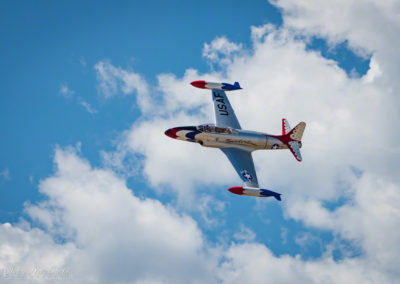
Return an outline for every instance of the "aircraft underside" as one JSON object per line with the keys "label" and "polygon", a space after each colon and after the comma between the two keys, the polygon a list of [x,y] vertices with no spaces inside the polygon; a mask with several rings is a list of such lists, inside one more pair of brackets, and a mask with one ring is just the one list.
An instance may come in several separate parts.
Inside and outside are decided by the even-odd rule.
{"label": "aircraft underside", "polygon": [[211,90],[216,121],[216,125],[208,124],[197,126],[186,126],[171,128],[165,131],[166,135],[175,139],[197,143],[205,147],[219,148],[224,153],[231,163],[237,173],[244,183],[244,186],[237,186],[227,189],[232,193],[240,195],[245,195],[261,197],[273,197],[281,201],[281,194],[267,189],[260,188],[258,182],[253,160],[251,152],[257,150],[270,150],[289,149],[298,162],[302,160],[300,149],[302,145],[301,140],[305,127],[305,123],[301,122],[295,127],[291,129],[286,119],[282,119],[282,135],[273,135],[252,131],[242,130],[240,124],[224,91],[240,90],[241,88],[237,81],[233,84],[223,83],[213,83],[202,81],[194,81],[190,84],[198,88]]}
{"label": "aircraft underside", "polygon": [[170,137],[180,140],[198,143],[205,147],[219,148],[228,147],[233,147],[251,151],[260,150],[268,150],[289,149],[282,141],[275,137],[267,134],[252,131],[238,130],[230,128],[220,128],[209,125],[202,125],[200,126],[186,126],[173,128],[166,131],[165,134]]}

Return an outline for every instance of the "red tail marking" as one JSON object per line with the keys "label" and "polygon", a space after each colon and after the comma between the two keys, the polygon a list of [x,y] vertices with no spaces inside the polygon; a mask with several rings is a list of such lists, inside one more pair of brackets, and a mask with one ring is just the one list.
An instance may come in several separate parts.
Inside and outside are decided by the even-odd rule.
{"label": "red tail marking", "polygon": [[282,135],[286,135],[285,124],[285,118],[283,118],[282,121]]}

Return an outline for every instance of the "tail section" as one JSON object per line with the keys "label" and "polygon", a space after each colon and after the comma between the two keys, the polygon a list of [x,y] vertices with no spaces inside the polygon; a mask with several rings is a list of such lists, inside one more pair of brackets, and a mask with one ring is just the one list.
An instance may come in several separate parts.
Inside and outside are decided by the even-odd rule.
{"label": "tail section", "polygon": [[282,120],[282,135],[285,135],[290,132],[291,128],[288,121],[284,118]]}
{"label": "tail section", "polygon": [[300,122],[299,124],[288,133],[289,134],[291,139],[297,141],[301,141],[303,134],[304,131],[306,126],[305,122]]}
{"label": "tail section", "polygon": [[302,160],[300,149],[301,145],[301,142],[297,141],[290,141],[292,142],[288,142],[288,145],[287,143],[289,149],[292,153],[296,159],[297,161],[301,162]]}
{"label": "tail section", "polygon": [[287,120],[286,119],[282,119],[282,133],[281,140],[287,145],[289,149],[297,160],[300,162],[302,161],[302,157],[301,154],[300,149],[302,146],[301,140],[306,126],[306,122],[301,122],[298,124],[292,129],[291,129],[289,124]]}

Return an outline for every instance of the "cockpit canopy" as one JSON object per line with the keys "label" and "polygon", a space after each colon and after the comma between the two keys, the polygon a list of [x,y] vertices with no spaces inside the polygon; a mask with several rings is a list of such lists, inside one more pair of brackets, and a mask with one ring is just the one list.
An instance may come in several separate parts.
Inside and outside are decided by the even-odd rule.
{"label": "cockpit canopy", "polygon": [[197,126],[197,130],[198,130],[205,133],[209,133],[224,134],[236,134],[236,133],[233,128],[227,127],[218,127],[212,124],[202,124],[204,125]]}

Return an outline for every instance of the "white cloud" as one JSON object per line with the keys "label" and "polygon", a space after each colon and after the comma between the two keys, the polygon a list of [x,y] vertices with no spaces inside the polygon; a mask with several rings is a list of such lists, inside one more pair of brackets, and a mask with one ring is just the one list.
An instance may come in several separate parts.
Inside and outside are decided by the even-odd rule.
{"label": "white cloud", "polygon": [[297,245],[299,245],[302,250],[302,251],[306,252],[311,246],[318,245],[321,250],[323,247],[323,243],[321,239],[315,235],[309,232],[300,232],[295,236],[294,240]]}
{"label": "white cloud", "polygon": [[122,68],[113,66],[110,62],[106,61],[99,61],[94,67],[97,75],[98,85],[98,91],[103,97],[107,99],[111,97],[116,95],[121,92],[126,95],[136,92],[137,102],[140,107],[147,110],[150,106],[149,99],[149,87],[143,78],[139,74],[129,71],[122,69]]}
{"label": "white cloud", "polygon": [[87,61],[86,63],[85,57],[81,56],[83,57],[80,57],[79,62],[80,63],[82,67],[86,67],[87,65]]}
{"label": "white cloud", "polygon": [[11,179],[10,172],[8,168],[3,169],[5,170],[0,171],[0,178],[2,178],[4,180],[9,180]]}
{"label": "white cloud", "polygon": [[350,2],[343,0],[338,0],[325,2],[313,1],[273,0],[272,2],[283,10],[284,24],[304,33],[326,37],[333,43],[337,43],[345,40],[349,41],[351,45],[360,48],[365,49],[369,52],[378,51],[377,48],[393,48],[386,45],[387,38],[397,33],[400,26],[400,20],[397,16],[400,9],[400,5],[395,1],[386,1],[384,2],[377,0],[360,1],[360,0]]}
{"label": "white cloud", "polygon": [[284,22],[284,25],[293,28],[297,31],[310,36],[315,35],[328,39],[332,45],[346,40],[353,50],[362,55],[373,54],[379,64],[386,71],[384,78],[381,79],[382,88],[387,84],[399,88],[400,83],[395,81],[400,71],[400,67],[393,58],[398,58],[398,47],[400,44],[399,29],[400,31],[400,6],[398,1],[361,0],[353,1],[340,0],[330,1],[310,1],[274,0],[273,3],[282,9]]}
{"label": "white cloud", "polygon": [[242,44],[238,44],[231,42],[225,37],[216,37],[210,44],[206,43],[204,45],[202,55],[211,63],[218,63],[222,65],[230,63],[232,59],[232,56],[242,50]]}
{"label": "white cloud", "polygon": [[283,255],[279,257],[274,256],[269,249],[260,244],[254,243],[247,243],[239,245],[232,245],[225,254],[225,260],[218,271],[222,283],[391,283],[382,273],[377,271],[367,263],[359,259],[345,259],[339,262],[335,262],[332,258],[328,257],[314,261],[303,261],[300,256],[292,257],[287,255]]}
{"label": "white cloud", "polygon": [[242,224],[240,225],[240,229],[239,231],[235,233],[233,237],[238,241],[240,241],[251,242],[255,240],[256,234],[250,229]]}
{"label": "white cloud", "polygon": [[[11,265],[30,267],[40,258],[42,266],[68,267],[78,280],[84,282],[178,282],[267,283],[394,283],[400,280],[398,252],[400,248],[399,217],[400,194],[398,134],[396,130],[400,119],[398,94],[400,90],[397,43],[400,34],[398,13],[399,5],[394,2],[368,1],[334,1],[330,3],[282,0],[274,2],[284,10],[284,27],[275,28],[270,25],[252,28],[253,48],[248,52],[242,52],[240,46],[220,37],[204,48],[205,57],[222,66],[221,73],[200,74],[195,70],[187,70],[182,78],[169,74],[158,75],[157,104],[152,108],[148,107],[149,88],[140,75],[101,61],[95,65],[101,93],[107,98],[121,92],[127,94],[136,91],[143,117],[123,134],[116,153],[109,153],[110,161],[119,166],[128,154],[132,154],[152,187],[160,194],[165,191],[175,194],[182,203],[205,210],[204,204],[220,204],[219,210],[224,207],[219,201],[205,198],[202,205],[196,204],[197,197],[241,182],[225,158],[218,150],[202,148],[198,145],[172,140],[163,134],[165,129],[179,125],[195,125],[213,119],[210,95],[203,91],[192,89],[188,83],[197,77],[219,81],[240,81],[245,89],[229,95],[243,128],[280,133],[280,118],[286,117],[293,125],[302,119],[308,123],[304,137],[303,164],[297,163],[288,151],[256,152],[254,156],[261,184],[283,193],[283,208],[285,216],[302,222],[308,226],[332,232],[336,238],[347,241],[361,249],[358,256],[345,255],[339,261],[332,258],[332,243],[320,258],[305,261],[301,256],[275,255],[264,245],[254,242],[255,235],[245,227],[232,234],[245,243],[225,243],[216,248],[209,244],[192,218],[178,213],[172,208],[152,199],[139,199],[126,187],[125,181],[110,170],[94,168],[70,149],[55,151],[56,173],[40,183],[40,191],[48,198],[39,204],[27,205],[26,211],[43,229],[34,229],[29,226],[3,224],[0,233],[0,267]],[[333,44],[346,40],[359,53],[372,55],[369,72],[362,78],[350,78],[334,61],[324,58],[317,52],[307,50],[304,41],[298,38],[299,34],[324,36]],[[342,199],[334,210],[327,207],[325,202],[336,202]],[[310,236],[298,236],[297,241],[303,244]],[[258,202],[261,208],[268,203]]]}
{"label": "white cloud", "polygon": [[186,208],[196,209],[205,208],[199,200],[196,191],[198,189],[196,185],[204,185],[202,191],[208,195],[213,188],[212,185],[216,183],[215,171],[214,167],[204,166],[205,158],[210,165],[220,165],[218,171],[219,183],[223,184],[228,180],[235,178],[231,166],[224,156],[222,152],[216,152],[215,149],[201,149],[199,144],[191,143],[186,143],[173,140],[164,135],[164,131],[172,126],[182,125],[201,124],[201,119],[197,116],[188,116],[184,113],[177,112],[171,119],[163,119],[159,117],[155,117],[150,121],[142,121],[133,125],[132,128],[123,135],[123,141],[118,152],[114,153],[112,157],[117,157],[119,161],[113,164],[120,165],[120,160],[125,158],[119,154],[133,153],[134,155],[138,154],[145,157],[144,161],[140,158],[135,160],[142,165],[142,172],[152,188],[159,193],[178,193],[178,203]]}
{"label": "white cloud", "polygon": [[[233,235],[241,244],[233,242],[215,247],[206,240],[192,217],[183,215],[153,199],[139,199],[125,186],[125,181],[109,170],[93,167],[85,160],[79,157],[74,148],[56,149],[54,160],[56,173],[40,182],[39,189],[46,198],[37,204],[26,204],[25,209],[35,225],[40,225],[42,230],[23,220],[14,225],[7,223],[0,225],[0,279],[18,284],[22,279],[9,272],[17,271],[25,282],[43,280],[54,283],[55,277],[71,279],[75,283],[108,283],[112,282],[155,283],[295,283],[301,282],[314,283],[353,283],[357,281],[365,283],[389,283],[398,278],[396,251],[399,236],[380,233],[398,225],[398,219],[385,204],[389,198],[394,207],[398,204],[398,190],[390,185],[379,182],[371,185],[366,179],[366,192],[361,192],[356,204],[343,207],[338,215],[338,224],[346,224],[342,218],[352,217],[348,227],[342,227],[343,232],[356,233],[363,239],[371,231],[375,237],[367,240],[366,252],[358,257],[346,257],[336,262],[329,251],[317,259],[304,261],[300,256],[274,255],[265,245],[254,242],[255,234],[243,224]],[[381,198],[372,202],[373,196],[369,190],[388,188]],[[41,278],[33,270],[54,272],[46,278]],[[384,223],[380,218],[382,205],[386,208]],[[363,222],[364,214],[369,222]]]}
{"label": "white cloud", "polygon": [[274,31],[276,28],[274,25],[270,24],[266,24],[262,26],[251,26],[251,38],[253,42],[258,42],[263,39],[265,35],[269,33]]}
{"label": "white cloud", "polygon": [[[296,163],[289,152],[255,152],[254,156],[259,173],[261,184],[284,191],[284,199],[310,197],[325,200],[332,200],[349,193],[346,188],[350,188],[357,179],[354,168],[360,171],[371,171],[393,177],[399,172],[398,155],[390,150],[396,147],[396,132],[387,130],[395,128],[400,116],[395,107],[397,98],[385,94],[377,83],[366,83],[364,78],[350,78],[334,61],[325,59],[319,53],[307,51],[303,42],[294,38],[294,33],[284,29],[272,30],[268,28],[268,34],[254,43],[254,53],[236,59],[227,69],[228,79],[217,73],[198,75],[194,70],[188,70],[183,78],[179,79],[172,75],[159,75],[161,101],[158,106],[169,111],[160,115],[143,110],[144,116],[149,118],[134,124],[125,136],[124,146],[130,151],[144,156],[143,169],[151,184],[156,188],[163,184],[168,184],[181,194],[187,194],[187,188],[194,184],[225,186],[240,182],[226,159],[218,150],[202,148],[198,145],[172,140],[164,135],[165,129],[181,125],[193,125],[213,121],[213,111],[208,92],[192,88],[188,83],[196,77],[228,81],[240,80],[245,89],[229,95],[231,102],[244,128],[280,134],[280,119],[285,116],[293,125],[303,120],[308,123],[304,137],[303,164]],[[219,165],[217,175],[211,165]]]}
{"label": "white cloud", "polygon": [[[65,98],[70,99],[75,95],[75,91],[71,90],[67,84],[61,84],[59,91],[59,93],[65,97]],[[87,110],[90,114],[94,114],[97,113],[97,110],[92,107],[89,103],[85,101],[82,97],[78,96],[76,99],[77,103],[85,108],[86,112]]]}
{"label": "white cloud", "polygon": [[[391,10],[384,3],[372,17],[377,27],[372,28],[366,13],[379,2],[369,2],[364,11],[360,3],[339,5],[334,9],[300,0],[292,12],[289,1],[276,1],[284,10],[285,27],[277,28],[270,25],[252,28],[253,49],[230,56],[238,50],[209,45],[204,50],[205,57],[225,66],[220,73],[200,74],[195,70],[188,70],[181,79],[167,73],[159,76],[160,105],[169,111],[157,115],[142,109],[146,119],[135,123],[125,135],[123,144],[126,152],[142,155],[143,171],[151,184],[158,192],[170,189],[178,194],[178,199],[193,205],[193,195],[203,194],[204,187],[208,191],[224,189],[240,181],[223,155],[218,150],[202,148],[198,145],[172,140],[163,135],[165,129],[180,125],[193,125],[210,121],[212,106],[206,91],[190,90],[189,80],[204,78],[219,81],[240,81],[245,90],[228,95],[244,128],[280,134],[280,118],[286,117],[293,125],[302,120],[307,122],[302,149],[304,160],[301,164],[296,162],[288,151],[256,152],[254,156],[261,184],[284,194],[283,208],[286,218],[294,218],[309,226],[329,231],[360,248],[361,255],[336,262],[331,258],[328,247],[323,258],[313,262],[290,257],[275,257],[263,246],[253,257],[247,250],[232,249],[232,263],[223,264],[232,268],[232,283],[263,269],[256,265],[244,265],[241,260],[266,258],[265,264],[282,270],[278,277],[271,280],[291,282],[292,277],[311,282],[383,282],[400,278],[395,268],[399,266],[396,253],[399,249],[400,237],[397,233],[399,214],[398,204],[400,184],[398,174],[400,169],[398,145],[399,135],[395,130],[400,120],[398,93],[400,89],[398,82],[398,54],[390,42],[391,38],[400,38],[400,30],[395,17],[397,6]],[[370,68],[365,76],[359,78],[349,77],[335,61],[326,59],[318,52],[307,50],[305,41],[299,35],[327,37],[332,45],[348,39],[350,47],[360,54],[371,54]],[[390,33],[379,31],[379,26],[393,23]],[[336,209],[328,209],[326,202],[339,202]],[[219,57],[220,53],[230,58],[230,65],[224,65],[224,57]],[[282,275],[292,267],[295,271],[286,278]],[[215,42],[228,42],[217,38]],[[374,43],[366,42],[374,37]]]}
{"label": "white cloud", "polygon": [[281,230],[281,234],[282,244],[287,244],[288,238],[288,232],[289,232],[288,228],[284,227],[282,227]]}
{"label": "white cloud", "polygon": [[355,185],[354,191],[355,195],[349,203],[339,207],[332,212],[324,208],[320,202],[316,201],[310,201],[303,203],[297,203],[292,206],[288,206],[288,210],[293,218],[304,221],[307,225],[322,228],[329,229],[346,239],[358,242],[371,264],[378,269],[396,277],[400,280],[400,274],[397,269],[400,264],[398,257],[397,250],[400,239],[400,231],[394,228],[400,227],[400,209],[398,205],[400,201],[400,187],[399,183],[391,182],[370,174],[365,174],[361,178]]}
{"label": "white cloud", "polygon": [[192,281],[211,282],[210,271],[216,264],[211,256],[205,251],[203,235],[192,218],[179,214],[171,208],[151,199],[139,199],[127,188],[124,181],[108,170],[92,168],[88,162],[77,156],[74,149],[68,148],[64,150],[57,149],[54,158],[56,170],[53,176],[41,181],[39,190],[47,199],[37,204],[26,204],[26,213],[44,229],[32,228],[25,222],[18,226],[3,224],[0,228],[0,270],[11,266],[23,271],[30,271],[34,266],[47,270],[68,268],[75,283],[94,282],[98,283],[146,281],[155,280],[165,283],[187,283]]}
{"label": "white cloud", "polygon": [[85,110],[91,114],[94,114],[98,112],[96,109],[95,109],[87,102],[80,97],[78,99],[79,104],[85,108]]}
{"label": "white cloud", "polygon": [[71,98],[75,93],[74,91],[70,89],[68,85],[65,83],[60,85],[59,94],[63,95],[66,98]]}
{"label": "white cloud", "polygon": [[371,58],[370,63],[369,69],[367,73],[363,78],[364,82],[368,84],[373,82],[382,75],[382,72],[380,68],[378,63],[377,63],[375,57]]}

